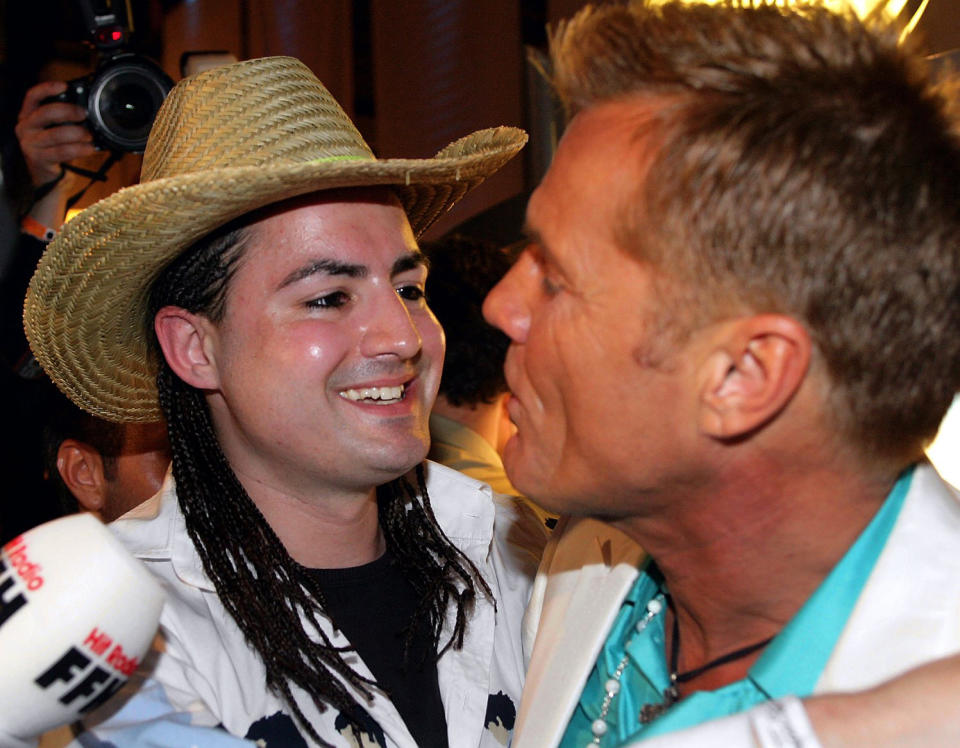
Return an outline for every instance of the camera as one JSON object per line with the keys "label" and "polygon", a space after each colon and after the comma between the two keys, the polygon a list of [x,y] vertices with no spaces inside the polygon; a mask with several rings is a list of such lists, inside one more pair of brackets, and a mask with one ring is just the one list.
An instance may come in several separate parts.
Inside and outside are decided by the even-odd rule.
{"label": "camera", "polygon": [[173,87],[173,82],[159,66],[147,57],[124,49],[127,38],[129,10],[123,3],[101,0],[95,4],[89,0],[82,0],[80,4],[93,44],[98,50],[99,61],[94,72],[87,76],[68,81],[66,91],[59,95],[45,99],[44,103],[60,101],[78,105],[86,109],[86,121],[97,146],[115,152],[143,153],[155,117],[166,96]]}
{"label": "camera", "polygon": [[126,51],[106,58],[91,75],[69,81],[63,93],[46,101],[62,101],[84,107],[87,112],[87,122],[98,146],[114,151],[142,153],[153,122],[160,107],[173,85],[172,80],[155,64],[147,58]]}

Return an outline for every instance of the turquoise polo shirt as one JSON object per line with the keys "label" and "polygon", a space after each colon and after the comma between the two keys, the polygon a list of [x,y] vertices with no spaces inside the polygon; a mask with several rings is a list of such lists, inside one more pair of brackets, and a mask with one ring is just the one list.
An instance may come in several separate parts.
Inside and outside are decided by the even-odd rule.
{"label": "turquoise polo shirt", "polygon": [[642,705],[661,702],[670,682],[666,658],[663,612],[654,617],[639,634],[634,627],[646,615],[648,601],[665,592],[658,576],[646,564],[624,602],[590,675],[561,742],[561,748],[584,748],[595,741],[590,726],[600,715],[605,693],[604,685],[626,655],[629,661],[621,676],[619,693],[612,699],[605,720],[608,730],[598,743],[603,748],[664,734],[742,711],[764,701],[790,695],[809,696],[817,682],[898,517],[913,475],[912,467],[901,476],[873,519],[805,604],[766,648],[745,678],[712,691],[695,692],[673,705],[662,715],[645,726],[638,721]]}

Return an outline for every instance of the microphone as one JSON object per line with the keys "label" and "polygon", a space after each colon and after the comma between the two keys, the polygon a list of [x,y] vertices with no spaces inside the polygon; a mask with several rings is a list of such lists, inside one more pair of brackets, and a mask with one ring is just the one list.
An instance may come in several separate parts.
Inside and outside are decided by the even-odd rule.
{"label": "microphone", "polygon": [[92,515],[83,512],[47,522],[9,541],[0,553],[0,745],[32,745],[41,733],[79,719],[109,699],[138,667],[156,633],[164,596],[161,586],[140,561],[134,558],[101,522]]}

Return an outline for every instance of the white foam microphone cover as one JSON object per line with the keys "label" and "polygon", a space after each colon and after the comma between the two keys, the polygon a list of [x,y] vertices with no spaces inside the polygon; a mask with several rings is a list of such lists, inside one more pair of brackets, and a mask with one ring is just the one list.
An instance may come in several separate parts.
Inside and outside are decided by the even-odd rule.
{"label": "white foam microphone cover", "polygon": [[6,544],[0,556],[0,746],[28,740],[52,728],[72,722],[107,700],[127,679],[147,653],[155,633],[163,603],[163,590],[141,562],[134,558],[98,519],[89,514],[76,514],[40,525]]}

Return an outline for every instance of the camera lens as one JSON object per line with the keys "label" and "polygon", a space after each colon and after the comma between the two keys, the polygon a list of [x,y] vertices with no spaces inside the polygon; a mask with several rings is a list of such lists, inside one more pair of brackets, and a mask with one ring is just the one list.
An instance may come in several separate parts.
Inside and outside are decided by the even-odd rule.
{"label": "camera lens", "polygon": [[158,107],[157,97],[151,95],[152,91],[136,82],[119,81],[109,91],[102,109],[105,122],[109,125],[114,125],[116,129],[133,134],[148,132]]}
{"label": "camera lens", "polygon": [[95,132],[107,147],[117,150],[141,153],[145,147],[150,129],[158,111],[173,84],[163,71],[144,60],[131,55],[118,57],[109,65],[99,71],[91,87],[88,103],[88,116]]}

